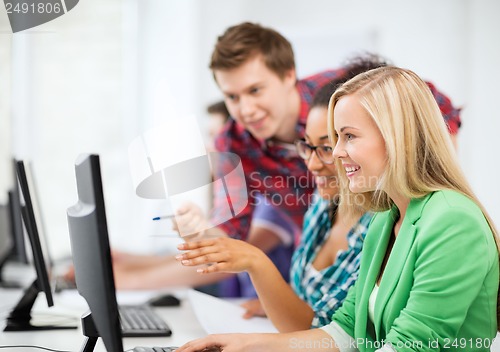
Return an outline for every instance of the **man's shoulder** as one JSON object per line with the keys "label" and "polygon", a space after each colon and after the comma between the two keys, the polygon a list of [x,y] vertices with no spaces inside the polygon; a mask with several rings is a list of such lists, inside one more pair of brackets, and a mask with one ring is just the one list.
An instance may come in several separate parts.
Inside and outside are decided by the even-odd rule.
{"label": "man's shoulder", "polygon": [[461,122],[460,113],[461,109],[454,106],[451,100],[447,95],[442,92],[431,82],[425,81],[435,99],[438,104],[440,110],[447,125],[449,131],[452,135],[456,134],[461,126]]}
{"label": "man's shoulder", "polygon": [[[327,70],[311,75],[299,80],[297,83],[297,87],[302,100],[309,104],[312,100],[317,91],[327,84],[336,79],[344,75],[345,71],[343,68],[338,68],[340,69]],[[307,109],[302,112],[307,115],[308,106]]]}
{"label": "man's shoulder", "polygon": [[217,151],[222,152],[236,152],[240,150],[248,149],[249,146],[255,143],[255,141],[250,134],[242,125],[238,124],[235,120],[231,118],[224,126],[220,133],[217,136],[215,140],[215,146]]}
{"label": "man's shoulder", "polygon": [[337,78],[345,73],[345,68],[338,68],[336,69],[332,69],[326,70],[304,77],[299,80],[299,84],[309,85],[313,84],[317,85],[318,84],[322,85],[327,83]]}

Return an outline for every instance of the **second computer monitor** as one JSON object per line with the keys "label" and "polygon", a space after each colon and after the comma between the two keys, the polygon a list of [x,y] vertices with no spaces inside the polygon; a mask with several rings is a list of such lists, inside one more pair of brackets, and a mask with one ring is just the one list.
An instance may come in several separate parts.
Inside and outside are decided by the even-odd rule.
{"label": "second computer monitor", "polygon": [[48,257],[48,253],[44,253],[42,247],[46,247],[46,244],[42,245],[35,215],[34,205],[36,201],[33,197],[34,186],[31,174],[22,160],[16,162],[16,171],[22,197],[20,203],[12,205],[20,208],[15,210],[21,212],[24,225],[26,229],[31,246],[33,262],[36,272],[36,278],[30,286],[25,290],[24,294],[16,305],[12,310],[7,318],[7,323],[4,330],[9,331],[43,330],[62,329],[73,328],[75,327],[48,325],[31,325],[31,310],[40,292],[44,292],[48,307],[54,306],[52,293],[49,279],[50,263]]}
{"label": "second computer monitor", "polygon": [[21,197],[18,180],[17,171],[17,162],[14,158],[12,161],[13,175],[13,185],[8,193],[9,207],[10,230],[14,240],[13,259],[22,263],[29,264],[26,245],[25,236],[21,211],[21,204],[20,197]]}
{"label": "second computer monitor", "polygon": [[121,330],[113,274],[103,194],[99,159],[98,155],[83,155],[77,159],[75,167],[78,193],[78,202],[67,210],[67,214],[76,281],[78,292],[86,299],[91,312],[82,318],[83,329],[88,338],[84,350],[92,351],[98,336],[102,338],[108,352],[122,352],[123,348]]}

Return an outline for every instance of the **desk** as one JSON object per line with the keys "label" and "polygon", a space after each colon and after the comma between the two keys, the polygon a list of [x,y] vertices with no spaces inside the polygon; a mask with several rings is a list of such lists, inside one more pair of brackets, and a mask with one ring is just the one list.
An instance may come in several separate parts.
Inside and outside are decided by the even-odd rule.
{"label": "desk", "polygon": [[[55,306],[48,309],[43,295],[39,295],[32,312],[34,317],[40,314],[47,315],[61,315],[74,317],[79,329],[62,330],[19,332],[3,332],[6,314],[5,313],[7,306],[15,304],[21,295],[21,290],[0,290],[1,321],[0,346],[11,345],[35,345],[58,350],[71,351],[79,351],[84,340],[80,325],[79,317],[87,310],[85,301],[74,292],[63,292],[54,296]],[[181,307],[154,308],[172,329],[172,336],[159,338],[123,338],[124,350],[139,346],[179,346],[189,341],[206,335],[196,318],[188,300],[182,299]],[[43,351],[39,349],[27,348],[16,348],[14,349],[0,349],[0,352],[22,352]],[[123,295],[119,292],[118,297],[119,303],[133,303],[129,298],[135,293],[126,293],[126,299],[119,299]],[[101,339],[99,339],[95,349],[96,352],[102,352],[106,351]],[[139,298],[145,296],[138,293]],[[68,296],[73,293],[73,297]]]}

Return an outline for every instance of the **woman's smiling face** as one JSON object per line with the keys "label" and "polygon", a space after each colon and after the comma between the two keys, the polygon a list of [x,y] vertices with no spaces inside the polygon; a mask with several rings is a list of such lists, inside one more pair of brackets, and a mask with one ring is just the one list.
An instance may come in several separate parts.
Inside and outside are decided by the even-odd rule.
{"label": "woman's smiling face", "polygon": [[360,103],[357,95],[347,95],[340,98],[336,104],[334,110],[334,128],[338,138],[334,150],[334,156],[340,159],[344,168],[349,181],[349,189],[354,193],[360,193],[374,191],[387,165],[387,160],[385,142],[376,123]]}

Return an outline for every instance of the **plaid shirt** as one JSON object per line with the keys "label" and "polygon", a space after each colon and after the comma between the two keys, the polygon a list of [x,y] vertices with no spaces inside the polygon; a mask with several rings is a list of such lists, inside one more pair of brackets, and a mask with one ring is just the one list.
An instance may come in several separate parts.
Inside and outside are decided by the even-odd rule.
{"label": "plaid shirt", "polygon": [[460,109],[453,106],[451,100],[445,95],[437,90],[437,88],[431,82],[426,82],[437,102],[441,112],[447,125],[450,134],[455,135],[457,134],[459,129],[461,126]]}
{"label": "plaid shirt", "polygon": [[361,217],[357,224],[353,226],[347,235],[348,243],[348,250],[338,251],[335,261],[331,266],[318,271],[312,265],[318,253],[328,239],[332,221],[329,215],[329,202],[319,197],[305,215],[302,239],[293,256],[290,277],[291,286],[299,297],[310,305],[315,315],[311,324],[312,329],[330,324],[332,315],[341,305],[345,298],[350,287],[354,284],[358,277],[362,246],[372,214],[367,212]]}
{"label": "plaid shirt", "polygon": [[[256,203],[255,197],[259,192],[268,198],[271,203],[287,213],[300,229],[303,217],[310,203],[310,197],[314,188],[312,175],[308,173],[305,163],[297,154],[293,145],[284,146],[269,140],[265,141],[259,141],[234,120],[230,119],[216,140],[215,145],[218,152],[228,152],[235,153],[240,157],[246,181],[247,189],[242,191],[240,184],[226,184],[233,203],[239,192],[246,191],[248,198],[248,204],[242,211],[224,223],[217,225],[231,237],[245,239],[249,230],[253,210]],[[300,139],[304,135],[305,125],[310,103],[315,92],[325,85],[343,73],[343,69],[322,72],[297,82],[296,86],[300,96],[301,103],[298,122],[296,126],[296,131]],[[219,185],[215,184],[214,191],[214,206],[212,220],[228,218],[228,204],[226,190]],[[234,165],[226,164],[222,161],[215,169],[216,177],[220,178],[232,171]]]}
{"label": "plaid shirt", "polygon": [[[303,217],[311,201],[311,196],[314,188],[313,177],[308,171],[304,162],[297,154],[293,146],[285,147],[269,140],[265,141],[259,141],[234,120],[230,119],[215,141],[215,146],[218,152],[229,152],[240,156],[246,182],[246,189],[242,188],[238,178],[226,178],[229,182],[223,186],[219,183],[214,184],[214,206],[212,212],[212,222],[230,236],[245,240],[249,230],[253,211],[256,202],[255,198],[258,192],[269,198],[271,203],[287,213],[299,228],[302,226]],[[300,95],[301,103],[298,122],[296,126],[297,134],[301,139],[304,135],[306,119],[313,96],[321,87],[344,74],[344,69],[337,69],[323,72],[298,81],[296,86]],[[427,83],[436,99],[451,133],[456,134],[461,124],[459,114],[460,110],[453,107],[449,98],[437,90],[432,83]],[[217,179],[222,178],[233,171],[235,163],[220,161],[214,169]],[[248,203],[239,214],[232,214],[231,204],[242,204],[237,200],[244,198],[245,194],[248,198]],[[218,219],[229,219],[222,224]],[[301,239],[295,239],[296,244]]]}

